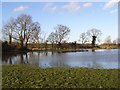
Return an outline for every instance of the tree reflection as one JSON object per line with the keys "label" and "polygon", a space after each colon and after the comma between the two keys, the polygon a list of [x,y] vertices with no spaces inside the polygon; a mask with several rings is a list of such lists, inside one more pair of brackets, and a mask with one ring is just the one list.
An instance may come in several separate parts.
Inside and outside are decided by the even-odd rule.
{"label": "tree reflection", "polygon": [[46,57],[48,54],[48,52],[45,52]]}
{"label": "tree reflection", "polygon": [[52,55],[54,55],[54,52],[52,50]]}
{"label": "tree reflection", "polygon": [[28,54],[26,52],[26,58],[27,64],[29,64],[28,59]]}
{"label": "tree reflection", "polygon": [[[47,66],[54,67],[62,67],[71,66],[75,67],[73,66],[85,67],[83,66],[90,68],[103,68],[103,67],[105,68],[107,64],[106,63],[106,61],[104,61],[105,57],[106,59],[106,60],[111,59],[109,60],[113,59],[110,57],[111,58],[106,58],[107,57],[109,56],[102,55],[104,56],[98,55],[98,53],[91,53],[93,52],[85,53],[69,53],[53,52],[55,51],[49,52],[45,52],[39,51],[41,52],[30,52],[22,53],[14,55],[10,55],[8,54],[2,58],[2,63],[5,64],[30,64],[34,65],[38,67],[49,67]],[[111,62],[107,62],[107,63],[111,66],[108,67],[111,67],[112,64],[115,64]],[[114,63],[116,64],[116,62]]]}
{"label": "tree reflection", "polygon": [[10,56],[9,60],[10,64],[12,64],[12,60]]}
{"label": "tree reflection", "polygon": [[95,49],[92,49],[92,52],[95,52]]}
{"label": "tree reflection", "polygon": [[23,54],[20,54],[20,64],[25,64],[23,57]]}
{"label": "tree reflection", "polygon": [[[20,64],[29,64],[28,58],[28,54],[26,53],[21,53],[20,56]],[[25,58],[24,59],[24,57],[25,57]]]}
{"label": "tree reflection", "polygon": [[13,63],[13,59],[12,61],[13,57],[16,57],[17,55],[17,53],[9,53],[5,52],[3,53],[2,54],[2,64],[4,62],[8,64],[8,63],[11,64]]}

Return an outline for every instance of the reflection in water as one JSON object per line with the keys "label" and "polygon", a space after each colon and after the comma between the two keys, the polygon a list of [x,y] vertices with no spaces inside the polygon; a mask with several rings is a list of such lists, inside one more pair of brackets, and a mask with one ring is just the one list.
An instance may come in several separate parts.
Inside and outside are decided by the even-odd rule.
{"label": "reflection in water", "polygon": [[9,58],[10,64],[12,64],[12,60],[11,57]]}
{"label": "reflection in water", "polygon": [[92,49],[92,52],[95,52],[95,49]]}
{"label": "reflection in water", "polygon": [[26,52],[26,58],[27,64],[29,64],[28,60],[28,56]]}
{"label": "reflection in water", "polygon": [[116,49],[112,50],[113,49],[109,50],[99,50],[93,51],[93,50],[86,52],[70,52],[66,53],[56,52],[32,52],[17,54],[3,54],[2,63],[3,64],[31,64],[35,66],[43,68],[48,67],[67,67],[65,66],[73,67],[77,66],[80,67],[97,68],[107,68],[105,69],[114,68],[118,68],[118,50]]}
{"label": "reflection in water", "polygon": [[20,54],[20,64],[25,64],[23,58],[23,54]]}
{"label": "reflection in water", "polygon": [[52,50],[52,55],[54,55],[54,52]]}

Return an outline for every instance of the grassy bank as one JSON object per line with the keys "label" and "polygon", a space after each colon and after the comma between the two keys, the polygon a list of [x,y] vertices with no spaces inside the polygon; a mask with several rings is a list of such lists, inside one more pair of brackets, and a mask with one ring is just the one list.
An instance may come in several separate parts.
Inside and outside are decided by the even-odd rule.
{"label": "grassy bank", "polygon": [[98,46],[102,49],[108,49],[106,48],[115,49],[120,49],[120,46],[118,45],[113,45],[115,44],[111,45],[100,45]]}
{"label": "grassy bank", "polygon": [[97,69],[79,68],[64,68],[60,67],[54,68],[45,68],[45,69],[34,67],[27,65],[3,65],[2,70],[3,68],[2,79],[2,87],[5,88],[24,88],[22,87],[27,88],[118,88],[118,70],[116,69]]}

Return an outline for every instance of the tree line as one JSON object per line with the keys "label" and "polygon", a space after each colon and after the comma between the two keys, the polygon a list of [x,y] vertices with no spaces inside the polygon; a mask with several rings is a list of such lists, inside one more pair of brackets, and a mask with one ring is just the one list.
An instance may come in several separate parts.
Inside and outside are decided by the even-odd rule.
{"label": "tree line", "polygon": [[[26,14],[22,14],[20,15],[16,18],[11,18],[10,21],[5,24],[2,29],[3,37],[7,39],[9,44],[12,44],[13,40],[19,42],[21,48],[26,47],[26,48],[28,47],[28,43],[40,43],[40,39],[41,40],[45,39],[45,37],[41,37],[42,33],[40,24],[39,22],[35,22],[33,21],[31,16]],[[70,33],[71,29],[68,27],[64,25],[60,24],[58,25],[54,28],[55,30],[55,31],[50,33],[46,40],[44,40],[44,43],[47,44],[48,42],[51,43],[53,49],[54,46],[52,45],[57,44],[58,47],[61,47],[62,46],[62,42],[66,42],[65,41]],[[80,36],[79,42],[80,40],[82,44],[84,44],[91,41],[92,48],[93,47],[95,47],[96,41],[100,41],[99,37],[103,34],[102,33],[101,30],[99,30],[94,28],[92,29],[87,31],[86,33],[82,33]],[[108,42],[109,42],[110,37],[107,37],[109,38],[105,41]],[[73,43],[71,44],[76,44],[76,41]]]}

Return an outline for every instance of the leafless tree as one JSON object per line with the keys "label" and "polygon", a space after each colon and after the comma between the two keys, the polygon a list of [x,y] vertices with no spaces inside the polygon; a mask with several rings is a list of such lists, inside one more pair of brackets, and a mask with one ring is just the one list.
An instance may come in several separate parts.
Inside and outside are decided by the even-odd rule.
{"label": "leafless tree", "polygon": [[[26,38],[29,38],[29,34],[27,34],[31,31],[30,27],[31,29],[32,20],[31,16],[23,14],[19,16],[18,16],[16,20],[17,26],[17,28],[15,32],[17,33],[14,35],[18,35],[13,37],[15,38],[13,39],[16,39],[20,41],[21,45],[22,48],[23,46],[24,41],[25,42],[25,39],[27,39],[26,42],[28,39]],[[15,37],[19,36],[18,37],[18,38]]]}
{"label": "leafless tree", "polygon": [[117,44],[117,40],[113,40],[113,44]]}
{"label": "leafless tree", "polygon": [[13,38],[19,41],[20,41],[21,47],[23,47],[23,44],[26,43],[26,48],[27,46],[27,42],[28,44],[29,40],[35,38],[36,39],[40,31],[40,26],[38,22],[34,22],[32,21],[32,17],[30,15],[22,14],[21,15],[17,17],[16,22],[17,27],[16,28],[14,31]]}
{"label": "leafless tree", "polygon": [[56,39],[55,37],[55,33],[53,32],[51,33],[50,34],[47,39],[49,42],[54,43],[55,43]]}
{"label": "leafless tree", "polygon": [[61,42],[66,39],[70,32],[70,30],[67,26],[61,25],[57,25],[55,28],[56,31],[55,32],[56,43],[57,43],[59,48],[61,48]]}
{"label": "leafless tree", "polygon": [[52,48],[53,48],[53,44],[56,42],[56,38],[54,37],[56,37],[54,32],[50,33],[50,34],[47,39],[49,43],[50,42],[52,44]]}
{"label": "leafless tree", "polygon": [[56,32],[55,33],[56,39],[57,41],[55,42],[60,43],[69,35],[70,32],[70,29],[66,26],[62,25],[57,25],[57,27],[55,27]]}
{"label": "leafless tree", "polygon": [[16,27],[16,23],[14,18],[11,18],[9,22],[3,26],[2,32],[3,36],[3,38],[7,38],[8,35],[9,40],[9,44],[13,43],[12,42],[13,32]]}
{"label": "leafless tree", "polygon": [[41,44],[42,43],[46,43],[47,37],[46,33],[44,32],[43,32],[40,37]]}
{"label": "leafless tree", "polygon": [[104,43],[109,44],[111,44],[111,36],[107,36]]}
{"label": "leafless tree", "polygon": [[27,43],[29,38],[29,42],[39,43],[40,36],[41,32],[40,24],[37,22],[33,23],[32,22],[31,29],[30,31],[32,31],[27,33],[28,35],[28,37],[26,37],[27,41]]}
{"label": "leafless tree", "polygon": [[84,43],[88,42],[88,37],[86,33],[82,33],[81,32],[79,41],[83,44],[86,44]]}
{"label": "leafless tree", "polygon": [[87,35],[91,38],[92,38],[92,47],[95,47],[96,39],[98,39],[98,37],[102,34],[101,30],[99,30],[94,28],[92,29],[87,31]]}

